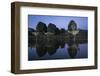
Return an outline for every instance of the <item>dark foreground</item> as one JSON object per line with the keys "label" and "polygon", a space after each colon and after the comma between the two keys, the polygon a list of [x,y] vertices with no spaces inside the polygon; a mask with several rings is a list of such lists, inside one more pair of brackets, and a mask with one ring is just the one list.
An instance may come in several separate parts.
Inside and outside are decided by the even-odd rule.
{"label": "dark foreground", "polygon": [[83,37],[79,35],[78,34],[75,38],[75,40],[73,40],[73,36],[68,35],[64,36],[66,35],[48,35],[50,36],[44,35],[39,35],[37,36],[29,36],[28,39],[29,39],[28,44],[29,42],[28,49],[28,59],[29,61],[36,60],[44,60],[59,59],[72,59],[87,58],[88,56],[88,49],[87,36],[83,36]]}

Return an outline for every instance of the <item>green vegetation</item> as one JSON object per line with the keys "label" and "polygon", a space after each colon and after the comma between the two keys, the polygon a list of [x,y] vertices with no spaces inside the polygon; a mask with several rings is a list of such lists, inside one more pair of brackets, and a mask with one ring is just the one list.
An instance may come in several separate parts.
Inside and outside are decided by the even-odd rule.
{"label": "green vegetation", "polygon": [[[68,25],[68,30],[67,30],[64,28],[59,29],[55,24],[51,23],[48,24],[48,26],[44,23],[40,21],[40,22],[37,23],[36,28],[37,29],[29,28],[28,29],[28,37],[29,43],[33,41],[34,40],[40,39],[41,41],[41,39],[48,40],[53,39],[53,40],[57,39],[66,41],[66,42],[71,39],[75,40],[76,38],[76,42],[78,39],[79,41],[82,40],[83,41],[89,39],[87,37],[88,33],[87,30],[80,30],[82,29],[78,30],[78,33],[77,30],[77,23],[76,25],[75,21],[71,20]],[[73,35],[75,32],[76,35],[75,36]],[[77,31],[77,35],[76,33]],[[66,26],[67,28],[67,25]]]}
{"label": "green vegetation", "polygon": [[36,27],[36,31],[40,33],[44,33],[47,32],[47,27],[45,23],[41,22],[39,22]]}
{"label": "green vegetation", "polygon": [[76,25],[75,21],[71,20],[69,23],[68,28],[69,31],[77,30],[77,23]]}

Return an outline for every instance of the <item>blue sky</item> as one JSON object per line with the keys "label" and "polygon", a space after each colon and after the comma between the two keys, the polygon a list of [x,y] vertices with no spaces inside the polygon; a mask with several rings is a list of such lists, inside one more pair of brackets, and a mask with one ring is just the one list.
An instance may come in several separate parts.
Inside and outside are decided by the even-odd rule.
{"label": "blue sky", "polygon": [[56,25],[59,29],[63,28],[67,30],[68,29],[68,25],[71,20],[73,20],[77,23],[77,27],[80,29],[84,29],[87,30],[88,28],[88,17],[83,17],[69,16],[56,16],[42,15],[28,15],[28,27],[36,29],[36,26],[39,21],[43,22],[48,26],[49,23],[52,23]]}

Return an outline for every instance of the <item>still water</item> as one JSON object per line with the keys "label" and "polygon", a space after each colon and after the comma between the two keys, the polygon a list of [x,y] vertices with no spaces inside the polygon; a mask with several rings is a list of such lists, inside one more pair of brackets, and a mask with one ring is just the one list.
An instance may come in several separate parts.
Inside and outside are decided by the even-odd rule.
{"label": "still water", "polygon": [[33,46],[29,46],[28,49],[28,59],[29,61],[36,60],[44,60],[59,59],[75,59],[84,58],[88,58],[88,43],[83,41],[84,42],[78,42],[68,41],[70,42],[61,41],[57,42],[59,41],[48,41],[50,42],[43,40],[45,41],[41,41],[41,39],[39,43],[33,42],[35,43],[31,45]]}

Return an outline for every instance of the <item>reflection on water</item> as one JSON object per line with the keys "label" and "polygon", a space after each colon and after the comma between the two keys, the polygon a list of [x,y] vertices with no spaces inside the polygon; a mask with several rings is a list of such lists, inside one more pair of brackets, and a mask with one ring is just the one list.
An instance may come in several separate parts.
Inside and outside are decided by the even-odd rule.
{"label": "reflection on water", "polygon": [[85,40],[80,40],[72,41],[74,40],[70,38],[70,40],[63,39],[61,38],[62,39],[53,38],[47,37],[49,38],[44,39],[46,38],[40,38],[32,39],[30,43],[29,41],[28,55],[28,59],[29,61],[32,60],[43,60],[58,59],[71,59],[75,58],[73,59],[78,58],[87,58],[88,56],[88,50],[87,46],[88,48],[87,41]]}

